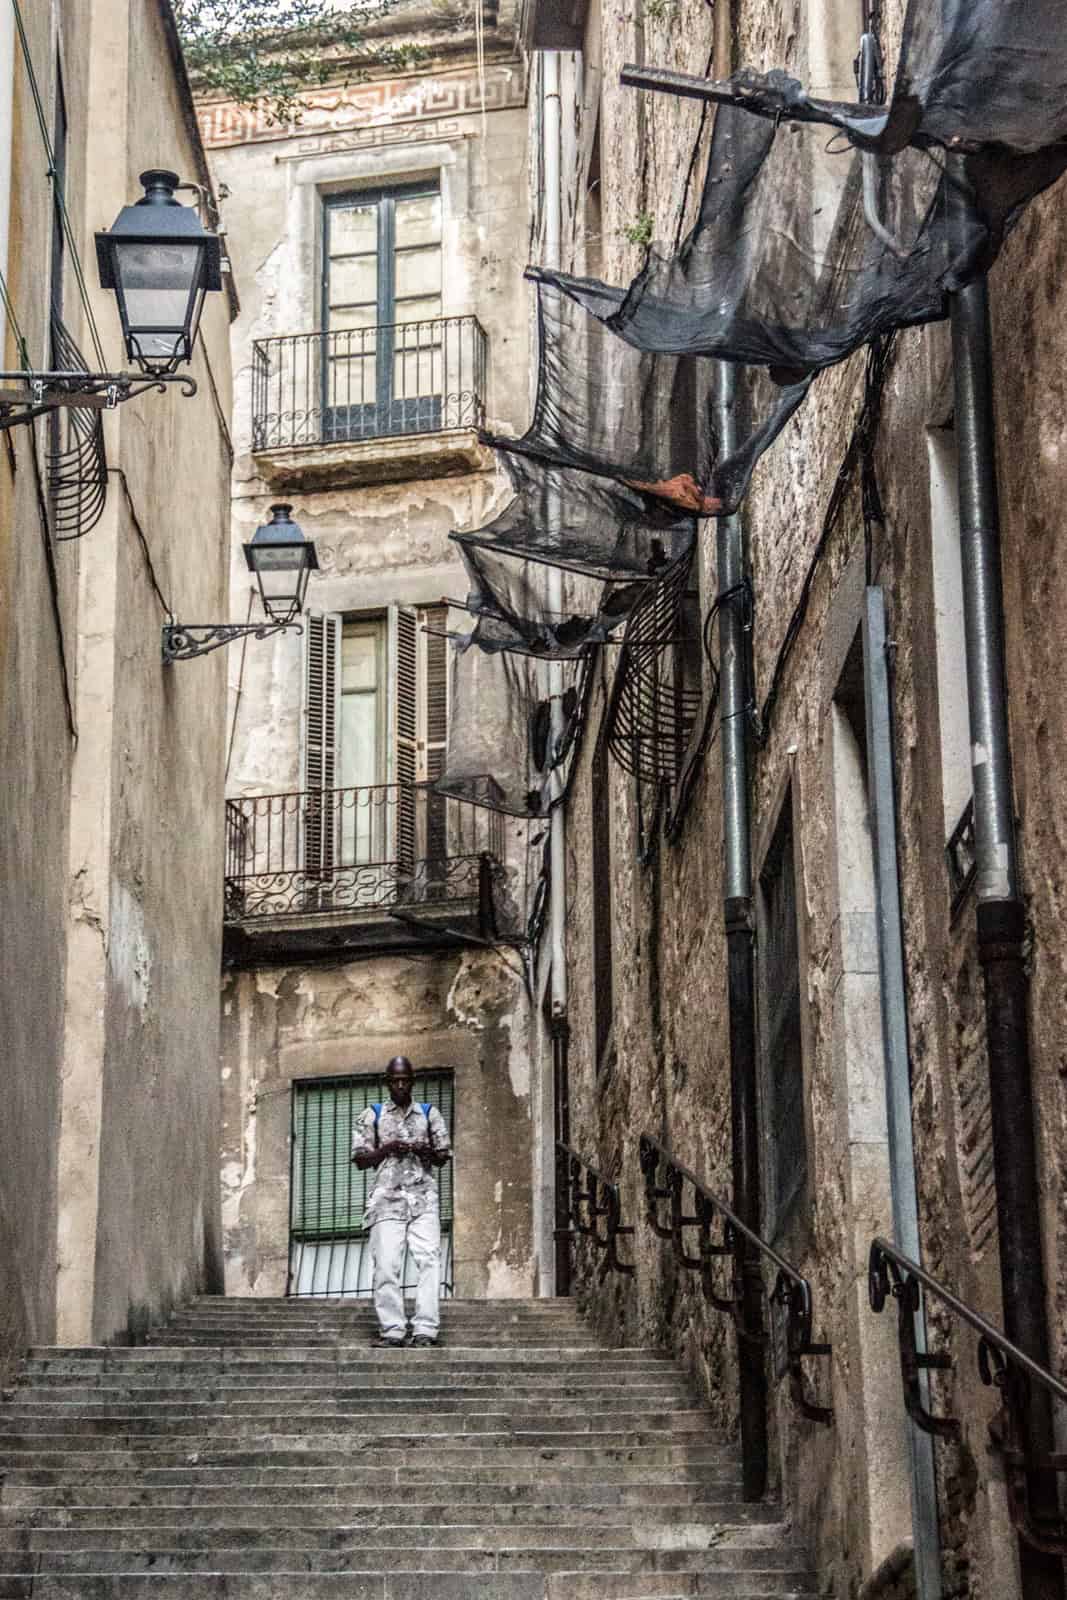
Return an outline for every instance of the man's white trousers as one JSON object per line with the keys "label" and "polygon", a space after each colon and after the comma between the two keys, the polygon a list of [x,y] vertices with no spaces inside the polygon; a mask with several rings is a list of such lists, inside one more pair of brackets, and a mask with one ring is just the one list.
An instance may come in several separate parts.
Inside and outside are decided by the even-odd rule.
{"label": "man's white trousers", "polygon": [[381,1334],[388,1339],[403,1340],[407,1330],[403,1283],[405,1255],[408,1250],[417,1273],[417,1284],[412,1333],[436,1339],[439,1327],[441,1238],[439,1212],[427,1211],[410,1221],[383,1219],[374,1223],[370,1231],[373,1266],[373,1297]]}

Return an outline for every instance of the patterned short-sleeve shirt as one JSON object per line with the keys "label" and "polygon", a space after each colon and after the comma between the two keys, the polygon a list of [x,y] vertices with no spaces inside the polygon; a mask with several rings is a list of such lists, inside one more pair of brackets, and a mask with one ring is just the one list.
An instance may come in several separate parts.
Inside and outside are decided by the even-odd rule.
{"label": "patterned short-sleeve shirt", "polygon": [[[439,1210],[438,1187],[433,1167],[416,1156],[390,1156],[377,1168],[375,1180],[363,1221],[368,1228],[381,1219],[410,1221],[426,1212]],[[389,1101],[382,1104],[378,1128],[378,1142],[429,1143],[437,1154],[451,1154],[451,1145],[447,1126],[441,1112],[431,1106],[428,1120],[420,1104],[413,1101],[405,1110]],[[359,1117],[353,1130],[352,1155],[376,1149],[374,1107],[368,1107]]]}

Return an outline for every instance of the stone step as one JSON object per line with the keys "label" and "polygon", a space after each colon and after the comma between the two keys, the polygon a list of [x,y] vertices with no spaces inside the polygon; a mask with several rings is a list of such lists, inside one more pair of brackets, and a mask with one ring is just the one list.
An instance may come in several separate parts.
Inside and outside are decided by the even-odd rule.
{"label": "stone step", "polygon": [[280,1575],[156,1574],[17,1577],[0,1581],[0,1600],[90,1600],[240,1600],[634,1600],[636,1583],[640,1585],[639,1600],[800,1600],[817,1592],[813,1584],[790,1574],[746,1573],[675,1574],[585,1573],[568,1571],[554,1574],[405,1574],[345,1573]]}
{"label": "stone step", "polygon": [[[388,1484],[378,1478],[369,1483],[322,1482],[288,1483],[275,1482],[237,1483],[220,1474],[211,1482],[147,1483],[139,1476],[122,1483],[102,1483],[91,1474],[70,1482],[39,1484],[6,1480],[0,1487],[0,1509],[127,1508],[169,1509],[195,1507],[198,1512],[239,1505],[266,1509],[300,1507],[301,1512],[334,1511],[340,1520],[388,1502],[385,1490],[398,1487],[392,1474]],[[539,1513],[545,1506],[566,1505],[569,1515],[579,1511],[660,1510],[661,1505],[730,1506],[732,1520],[763,1520],[768,1508],[762,1503],[741,1503],[739,1476],[733,1485],[710,1484],[704,1475],[686,1478],[676,1474],[653,1483],[647,1476],[636,1483],[593,1481],[581,1476],[561,1484],[545,1483],[534,1475],[524,1482],[492,1483],[472,1481],[469,1477],[404,1481],[402,1498],[424,1516],[424,1507],[483,1508],[505,1515]]]}
{"label": "stone step", "polygon": [[[358,1444],[358,1470],[418,1468],[430,1460],[439,1468],[508,1470],[543,1465],[579,1467],[594,1471],[617,1466],[704,1466],[725,1470],[734,1453],[696,1437],[693,1442],[648,1434],[606,1435],[600,1444],[591,1436],[559,1434],[474,1434],[426,1436],[419,1440],[407,1435],[375,1437],[373,1444]],[[157,1436],[74,1436],[68,1444],[61,1435],[0,1435],[0,1469],[22,1469],[33,1463],[44,1470],[114,1470],[124,1467],[153,1470],[194,1466],[224,1469],[342,1468],[352,1462],[354,1445],[347,1436],[314,1436],[303,1449],[291,1436],[251,1437],[241,1441],[219,1442],[210,1435],[190,1435],[179,1444]]]}
{"label": "stone step", "polygon": [[[730,1539],[740,1539],[752,1527],[760,1537],[777,1537],[783,1528],[774,1506],[726,1500],[657,1503],[641,1508],[639,1516],[625,1506],[576,1504],[568,1499],[555,1503],[506,1505],[451,1501],[438,1504],[383,1504],[377,1501],[358,1505],[229,1502],[197,1507],[196,1528],[253,1531],[282,1529],[343,1531],[352,1529],[375,1530],[394,1525],[418,1526],[421,1539],[429,1530],[458,1528],[496,1533],[565,1529],[594,1538],[630,1537],[634,1530],[643,1530],[642,1542],[657,1543],[648,1530],[681,1529],[679,1536],[688,1539],[696,1529],[706,1538],[710,1530]],[[34,1539],[40,1530],[74,1535],[80,1530],[151,1531],[169,1537],[168,1530],[190,1531],[190,1517],[182,1506],[136,1504],[120,1506],[38,1506],[28,1518],[26,1507],[0,1505],[0,1528]]]}
{"label": "stone step", "polygon": [[389,1435],[465,1434],[516,1435],[558,1430],[569,1435],[660,1432],[689,1436],[697,1434],[722,1447],[730,1443],[723,1431],[710,1428],[706,1411],[676,1409],[658,1413],[580,1410],[566,1402],[481,1410],[462,1402],[446,1402],[429,1411],[396,1402],[386,1405],[301,1406],[296,1413],[236,1401],[229,1406],[151,1405],[66,1406],[22,1405],[0,1408],[0,1437],[30,1433],[51,1438],[88,1435],[200,1436],[209,1423],[213,1438],[290,1435],[313,1440],[325,1434],[383,1429]]}
{"label": "stone step", "polygon": [[556,1371],[587,1370],[624,1375],[636,1368],[656,1369],[669,1365],[666,1355],[641,1347],[603,1349],[595,1345],[516,1347],[501,1345],[488,1347],[447,1345],[435,1348],[393,1350],[338,1344],[332,1356],[322,1355],[322,1346],[272,1346],[259,1350],[242,1345],[231,1348],[219,1346],[31,1347],[23,1367],[30,1372],[56,1367],[59,1371],[104,1368],[111,1370],[179,1367],[232,1369],[246,1366],[256,1369],[320,1367],[326,1370],[364,1368],[370,1371],[402,1358],[406,1366],[469,1366],[471,1370],[498,1369],[502,1371],[550,1366]]}
{"label": "stone step", "polygon": [[[437,1463],[424,1467],[268,1467],[256,1469],[232,1465],[189,1467],[106,1466],[98,1463],[84,1468],[13,1467],[5,1471],[1,1496],[9,1502],[9,1486],[78,1487],[83,1496],[86,1484],[120,1487],[128,1491],[155,1486],[228,1487],[235,1493],[262,1486],[276,1487],[333,1486],[351,1489],[377,1484],[380,1490],[428,1484],[455,1484]],[[698,1463],[700,1470],[683,1471],[680,1466],[601,1466],[596,1475],[601,1485],[642,1488],[654,1484],[736,1489],[741,1481],[738,1470]],[[539,1466],[467,1466],[460,1476],[463,1483],[508,1488],[584,1485],[590,1468],[544,1463]]]}
{"label": "stone step", "polygon": [[[357,1382],[331,1364],[312,1379],[293,1368],[263,1374],[251,1369],[229,1369],[213,1375],[195,1368],[169,1369],[147,1366],[124,1371],[104,1366],[82,1374],[38,1374],[15,1390],[4,1391],[6,1398],[39,1396],[61,1400],[75,1392],[90,1395],[153,1394],[163,1399],[190,1400],[254,1395],[257,1399],[277,1396],[289,1400],[327,1395],[343,1400],[372,1393],[379,1399],[411,1394],[410,1376],[390,1364],[362,1373]],[[419,1374],[418,1394],[435,1400],[470,1394],[505,1394],[532,1401],[556,1395],[564,1399],[580,1396],[618,1398],[621,1385],[590,1369],[562,1377],[548,1368],[495,1370],[484,1368],[465,1370],[454,1365],[443,1371],[425,1370]],[[678,1397],[685,1404],[692,1393],[677,1374],[669,1371],[627,1369],[623,1382],[626,1396]]]}
{"label": "stone step", "polygon": [[567,1548],[419,1548],[413,1543],[355,1543],[351,1549],[291,1549],[283,1546],[225,1549],[100,1550],[92,1549],[17,1551],[0,1550],[0,1575],[51,1573],[234,1573],[368,1572],[413,1573],[602,1572],[621,1573],[760,1573],[764,1578],[777,1573],[799,1580],[804,1574],[795,1549],[773,1547],[753,1548],[718,1546],[703,1549]]}

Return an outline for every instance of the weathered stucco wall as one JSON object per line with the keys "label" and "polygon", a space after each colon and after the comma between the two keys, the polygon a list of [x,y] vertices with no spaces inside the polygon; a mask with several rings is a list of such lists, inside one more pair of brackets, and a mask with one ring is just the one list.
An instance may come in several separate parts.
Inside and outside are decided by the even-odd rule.
{"label": "weathered stucco wall", "polygon": [[[74,760],[70,848],[72,918],[60,1146],[58,1332],[72,1342],[137,1336],[176,1300],[217,1280],[219,1205],[214,1154],[217,1124],[217,1018],[210,1000],[217,987],[225,678],[220,657],[165,668],[159,649],[165,613],[152,581],[180,620],[222,616],[226,604],[229,444],[212,396],[229,397],[228,302],[224,293],[209,298],[192,372],[200,391],[189,401],[172,390],[116,412],[106,424],[111,477],[106,515],[82,548],[77,704],[82,734]],[[138,189],[137,174],[166,154],[184,177],[196,177],[202,158],[190,143],[189,116],[156,6],[96,5],[86,40],[94,95],[113,112],[94,132],[86,228],[103,227]],[[119,341],[114,306],[98,291],[98,318],[112,347]]]}
{"label": "weathered stucco wall", "polygon": [[495,953],[476,952],[452,956],[391,957],[351,964],[245,971],[228,974],[223,989],[222,1086],[223,1120],[222,1174],[227,1293],[278,1296],[286,1293],[289,1247],[291,1102],[293,1079],[380,1073],[393,1054],[407,1054],[418,1069],[441,1068],[454,1072],[454,1293],[468,1297],[528,1296],[535,1292],[529,1190],[531,1102],[522,982]]}
{"label": "weathered stucco wall", "polygon": [[[78,545],[55,550],[59,618],[54,615],[27,428],[7,433],[12,453],[0,452],[0,741],[4,770],[4,820],[0,837],[0,1055],[5,1064],[6,1110],[0,1121],[0,1373],[29,1341],[47,1341],[54,1333],[56,1139],[66,950],[67,840],[71,735],[64,701],[63,672],[72,672]],[[16,57],[12,82],[0,85],[3,96],[15,95],[8,284],[29,349],[42,356],[47,346],[47,282],[51,213],[41,145],[25,69]],[[47,63],[56,47],[57,8],[38,5],[25,20],[33,59]],[[66,85],[71,117],[84,123],[85,65],[74,56]],[[5,320],[4,366],[14,369],[20,357]],[[72,192],[80,193],[84,177],[80,150],[73,150]],[[84,21],[86,6],[65,8],[71,28]],[[49,108],[55,89],[47,83]]]}
{"label": "weathered stucco wall", "polygon": [[[865,1253],[873,1232],[891,1231],[876,960],[865,881],[870,842],[841,676],[860,621],[865,561],[863,519],[855,482],[819,570],[764,744],[752,747],[752,829],[757,874],[788,792],[796,833],[807,1179],[778,1233],[779,1246],[813,1281],[817,1335],[834,1343],[832,1365],[812,1364],[819,1396],[837,1410],[832,1431],[796,1420],[784,1392],[776,1397],[775,1460],[785,1498],[814,1549],[826,1593],[908,1593],[908,1578],[892,1579],[910,1531],[903,1417],[892,1314],[875,1320],[865,1306]],[[729,1195],[729,1068],[720,874],[719,758],[712,750],[681,841],[637,865],[633,782],[617,769],[611,781],[616,1061],[597,1080],[593,1059],[589,782],[595,711],[567,815],[573,900],[567,929],[572,1000],[571,1141],[624,1185],[628,1221],[637,1221],[637,1279],[596,1288],[586,1261],[580,1289],[600,1323],[622,1339],[644,1332],[672,1345],[703,1380],[716,1413],[736,1424],[734,1341],[640,1219],[635,1136],[647,1126],[725,1197]],[[876,457],[885,523],[872,529],[871,575],[885,590],[891,653],[901,881],[921,1238],[927,1267],[995,1322],[1001,1319],[982,985],[975,952],[973,901],[950,923],[939,701],[960,702],[960,682],[938,682],[935,640],[944,623],[934,585],[928,439],[943,439],[953,406],[948,330],[938,327],[899,336],[886,391]],[[1064,486],[1062,282],[1066,244],[1060,188],[1031,207],[991,275],[1009,679],[1023,878],[1034,936],[1032,1019],[1055,1366],[1063,1363],[1064,968],[1062,838],[1067,821],[1058,615],[1064,601],[1064,569],[1057,543]],[[610,4],[592,13],[584,58],[565,72],[564,106],[584,107],[569,126],[569,257],[580,268],[591,89],[600,94],[604,277],[625,283],[636,264],[621,231],[648,211],[656,238],[671,240],[699,111],[684,102],[618,89],[619,67],[630,59],[704,73],[711,31],[704,7],[681,3],[643,19]],[[822,376],[804,408],[760,465],[743,514],[755,593],[755,700],[762,704],[862,398],[864,357]],[[972,1339],[934,1312],[930,1336],[957,1361],[955,1374],[933,1380],[936,1402],[964,1422],[960,1443],[936,1446],[946,1595],[985,1600],[1017,1592],[1014,1540],[986,1432],[994,1401],[978,1381]],[[741,5],[734,65],[783,66],[805,78],[822,11]],[[700,588],[705,615],[715,593],[713,524],[705,532]],[[891,52],[903,8],[887,7],[886,40]]]}
{"label": "weathered stucco wall", "polygon": [[[222,405],[230,393],[226,296],[216,296],[205,317],[194,370],[201,391],[193,401],[153,394],[107,415],[105,427],[110,473],[105,515],[81,542],[62,543],[41,526],[29,430],[14,430],[15,483],[2,463],[0,722],[7,777],[3,831],[0,1054],[8,1065],[8,1101],[0,1138],[0,1365],[30,1342],[107,1340],[134,1336],[182,1295],[212,1282],[218,1240],[216,1014],[225,679],[219,660],[184,677],[161,664],[163,611],[151,585],[139,524],[162,592],[179,615],[218,615],[225,604],[229,457],[207,376],[209,362]],[[54,116],[56,56],[61,63],[68,121],[66,203],[111,367],[123,367],[114,298],[96,288],[92,234],[138,193],[137,173],[164,161],[195,177],[203,160],[190,141],[191,108],[180,87],[159,6],[63,2],[27,12],[29,45],[48,120]],[[47,369],[52,198],[24,66],[18,61],[10,285],[33,363]],[[89,346],[68,248],[62,313],[73,338]],[[58,617],[53,612],[46,554],[55,565]],[[36,428],[43,473],[48,424]],[[64,706],[64,672],[75,739]]]}

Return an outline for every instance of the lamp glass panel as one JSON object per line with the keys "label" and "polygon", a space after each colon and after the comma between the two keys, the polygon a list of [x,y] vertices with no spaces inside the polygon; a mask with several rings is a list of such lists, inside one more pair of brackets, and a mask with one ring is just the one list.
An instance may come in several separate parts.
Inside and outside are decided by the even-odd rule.
{"label": "lamp glass panel", "polygon": [[196,243],[126,242],[116,240],[113,244],[115,275],[125,312],[129,334],[145,357],[167,357],[179,348],[190,325],[194,298],[202,280],[203,247]]}

